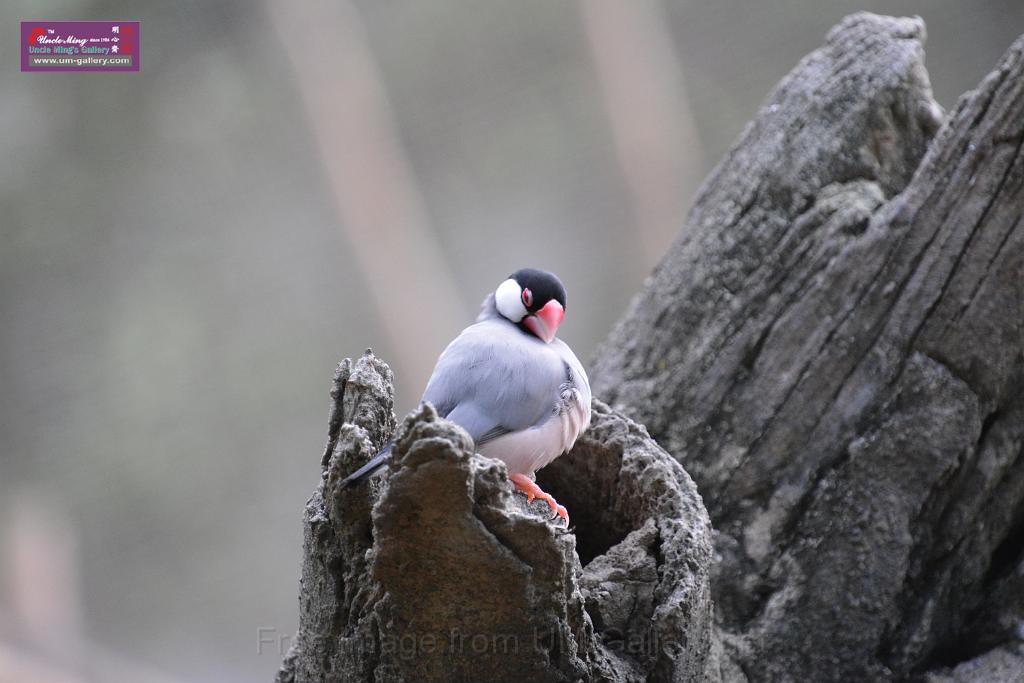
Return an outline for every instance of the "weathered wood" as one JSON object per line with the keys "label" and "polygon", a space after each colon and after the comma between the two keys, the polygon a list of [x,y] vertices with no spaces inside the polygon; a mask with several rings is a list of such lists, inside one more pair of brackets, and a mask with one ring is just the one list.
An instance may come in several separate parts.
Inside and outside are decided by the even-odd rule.
{"label": "weathered wood", "polygon": [[943,663],[953,647],[972,637],[965,629],[993,584],[1019,562],[1024,524],[1024,313],[1024,39],[1018,41],[979,89],[965,96],[928,147],[940,119],[922,63],[923,23],[861,14],[845,19],[777,88],[743,136],[705,185],[679,238],[598,354],[593,373],[595,392],[639,421],[693,474],[711,514],[720,556],[714,594],[725,643],[751,681],[898,679]]}
{"label": "weathered wood", "polygon": [[591,428],[571,452],[545,471],[554,481],[544,483],[568,506],[579,535],[566,532],[539,500],[532,505],[513,492],[502,463],[473,454],[469,436],[425,406],[410,415],[400,429],[387,475],[358,488],[341,489],[341,479],[373,455],[393,429],[391,373],[385,364],[368,352],[354,363],[346,359],[336,372],[323,481],[306,508],[299,632],[278,676],[278,681],[611,681],[616,682],[716,680],[717,672],[710,593],[711,531],[707,514],[688,475],[640,427],[595,401]]}

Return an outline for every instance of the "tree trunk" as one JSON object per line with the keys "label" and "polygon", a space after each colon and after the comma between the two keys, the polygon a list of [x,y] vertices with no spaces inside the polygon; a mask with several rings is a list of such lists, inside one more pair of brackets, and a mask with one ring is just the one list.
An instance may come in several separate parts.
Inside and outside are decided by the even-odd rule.
{"label": "tree trunk", "polygon": [[595,400],[591,429],[548,472],[556,481],[543,483],[568,506],[578,532],[574,535],[552,520],[548,505],[513,494],[503,463],[474,454],[469,436],[425,405],[408,417],[399,431],[386,477],[352,489],[340,489],[340,480],[377,452],[393,429],[391,371],[369,352],[354,363],[346,359],[336,372],[323,481],[306,507],[299,632],[278,676],[278,681],[553,681],[707,680],[716,669],[710,592],[711,532],[706,512],[688,475],[643,429]]}
{"label": "tree trunk", "polygon": [[[599,353],[593,374],[595,393],[639,421],[695,477],[717,531],[714,600],[726,643],[751,681],[899,679],[973,655],[1006,639],[998,618],[977,621],[994,586],[1019,596],[1024,526],[1024,154],[1024,40],[1019,40],[979,89],[965,96],[929,146],[938,118],[923,66],[921,21],[858,15],[847,19],[783,81],[702,190],[681,235]],[[1003,623],[1024,618],[1020,598]]]}
{"label": "tree trunk", "polygon": [[923,22],[861,14],[846,19],[784,79],[698,196],[682,234],[597,355],[592,375],[596,395],[593,425],[573,450],[539,473],[539,481],[568,506],[576,533],[558,528],[544,505],[513,494],[501,464],[475,455],[467,435],[425,406],[405,419],[387,473],[364,487],[340,490],[338,481],[379,449],[393,432],[391,372],[372,353],[338,366],[322,482],[307,505],[299,632],[278,676],[278,681],[756,681],[901,680],[925,674],[932,681],[986,680],[1020,671],[1024,658],[1015,642],[1024,604],[1024,38],[944,123],[923,69]]}

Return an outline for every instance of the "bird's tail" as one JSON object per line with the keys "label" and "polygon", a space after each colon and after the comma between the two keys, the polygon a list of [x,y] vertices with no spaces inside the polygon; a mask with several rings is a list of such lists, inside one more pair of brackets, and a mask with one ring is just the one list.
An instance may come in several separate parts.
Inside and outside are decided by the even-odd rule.
{"label": "bird's tail", "polygon": [[346,477],[341,483],[341,488],[347,488],[358,484],[373,474],[385,465],[391,453],[394,444],[391,442],[384,447],[379,453],[372,458],[364,465]]}

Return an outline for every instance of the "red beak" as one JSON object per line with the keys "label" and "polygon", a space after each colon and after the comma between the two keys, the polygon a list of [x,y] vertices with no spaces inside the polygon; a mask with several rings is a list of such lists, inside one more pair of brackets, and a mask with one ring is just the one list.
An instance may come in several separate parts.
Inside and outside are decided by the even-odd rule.
{"label": "red beak", "polygon": [[524,318],[523,323],[534,335],[546,343],[550,343],[556,336],[557,329],[564,317],[564,309],[558,301],[551,300],[537,312]]}

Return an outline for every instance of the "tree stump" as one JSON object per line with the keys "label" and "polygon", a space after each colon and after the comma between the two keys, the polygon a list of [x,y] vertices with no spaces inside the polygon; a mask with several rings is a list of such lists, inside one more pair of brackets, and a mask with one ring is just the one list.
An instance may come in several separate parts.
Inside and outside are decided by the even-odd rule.
{"label": "tree stump", "polygon": [[551,491],[563,498],[577,527],[576,535],[552,519],[548,505],[513,493],[503,462],[475,455],[467,433],[439,417],[428,403],[410,415],[400,427],[387,473],[362,486],[342,490],[340,481],[379,450],[393,430],[391,371],[369,351],[354,363],[346,359],[336,373],[323,480],[306,507],[299,632],[277,679],[284,681],[603,681],[618,682],[707,680],[717,669],[710,595],[711,528],[694,484],[679,465],[642,428],[595,400],[592,427],[552,471]]}

